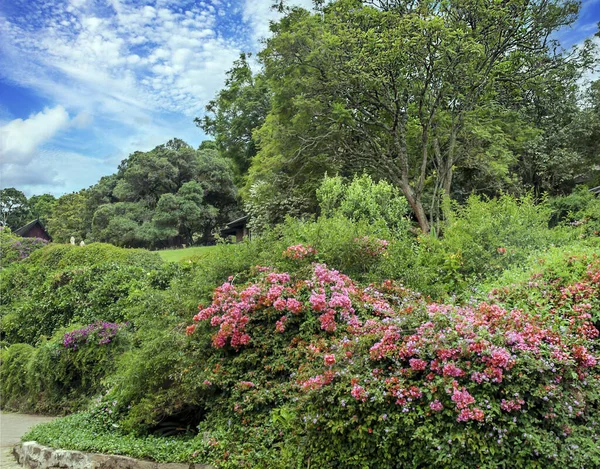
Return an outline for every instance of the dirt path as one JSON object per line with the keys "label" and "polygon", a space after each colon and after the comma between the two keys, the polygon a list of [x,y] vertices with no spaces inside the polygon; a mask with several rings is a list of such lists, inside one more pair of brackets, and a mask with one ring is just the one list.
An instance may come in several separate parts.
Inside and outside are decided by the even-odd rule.
{"label": "dirt path", "polygon": [[50,421],[53,417],[46,417],[35,415],[20,414],[0,412],[0,469],[23,469],[16,462],[12,454],[12,450],[13,446],[20,442],[21,436],[27,432],[30,428],[39,423]]}

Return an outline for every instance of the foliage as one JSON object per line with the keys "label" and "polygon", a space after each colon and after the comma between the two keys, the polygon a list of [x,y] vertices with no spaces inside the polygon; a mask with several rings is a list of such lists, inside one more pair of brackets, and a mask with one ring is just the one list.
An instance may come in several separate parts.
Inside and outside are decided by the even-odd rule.
{"label": "foliage", "polygon": [[[430,198],[431,216],[437,218],[437,201],[443,194],[451,196],[454,167],[474,149],[465,145],[471,137],[500,134],[496,129],[504,127],[508,135],[504,138],[487,138],[490,143],[475,144],[485,152],[487,167],[497,166],[496,176],[508,172],[515,161],[513,150],[519,150],[524,139],[520,127],[497,121],[515,119],[505,96],[517,101],[555,81],[558,74],[573,83],[589,61],[590,41],[576,52],[559,54],[556,42],[546,40],[552,32],[575,21],[578,6],[574,1],[524,2],[518,0],[501,3],[475,2],[404,2],[340,0],[319,4],[315,13],[293,8],[273,29],[273,36],[260,54],[271,93],[271,109],[262,127],[255,132],[260,147],[249,173],[249,185],[262,181],[281,187],[278,178],[309,187],[326,171],[341,169],[349,173],[367,171],[389,181],[402,190],[423,232],[430,231],[425,202]],[[494,120],[482,118],[487,114],[500,117]]]}
{"label": "foliage", "polygon": [[17,230],[22,226],[29,222],[30,213],[27,199],[23,192],[11,187],[12,188],[4,188],[0,190],[0,208],[3,226],[7,226],[13,230]]}
{"label": "foliage", "polygon": [[[593,324],[600,290],[600,262],[597,258],[573,255],[567,265],[552,254],[547,273],[492,292],[488,299],[460,305],[427,302],[419,295],[391,281],[363,286],[322,264],[309,264],[317,252],[295,245],[283,259],[297,267],[292,274],[267,268],[257,269],[248,283],[232,278],[215,290],[212,302],[200,308],[192,325],[142,336],[150,345],[123,357],[120,370],[111,380],[113,388],[91,411],[38,427],[26,437],[51,445],[91,451],[108,451],[163,461],[208,462],[221,467],[363,467],[399,465],[410,467],[496,467],[502,463],[515,467],[593,467],[600,462],[597,421],[600,404],[596,346],[598,331]],[[198,425],[198,435],[174,438],[136,435],[133,431],[160,432],[159,421],[173,420],[189,430]],[[567,269],[571,274],[564,277],[555,268]]]}
{"label": "foliage", "polygon": [[87,215],[87,204],[88,193],[85,189],[81,191],[64,195],[58,198],[49,216],[47,228],[54,241],[60,243],[68,243],[71,237],[75,237],[77,243],[87,238],[91,227],[86,223]]}
{"label": "foliage", "polygon": [[47,245],[47,241],[39,238],[23,238],[11,233],[10,228],[6,227],[0,227],[0,268],[4,268],[15,262],[26,258],[33,252]]}
{"label": "foliage", "polygon": [[552,221],[554,224],[563,223],[569,223],[571,226],[580,227],[581,236],[588,236],[592,237],[600,235],[600,199],[585,186],[580,186],[572,193],[566,196],[553,198],[549,201],[553,211]]}
{"label": "foliage", "polygon": [[[157,248],[206,241],[214,228],[227,222],[231,216],[237,214],[237,190],[233,182],[233,171],[229,162],[220,156],[215,149],[205,146],[197,150],[180,140],[174,139],[147,152],[135,152],[121,162],[117,173],[100,179],[97,184],[85,190],[62,196],[53,203],[47,227],[57,242],[67,243],[73,236],[78,244],[81,240],[111,243],[118,246]],[[42,196],[35,201],[39,210],[43,210],[42,204],[51,202]]]}
{"label": "foliage", "polygon": [[32,218],[40,220],[44,226],[47,225],[49,219],[51,215],[57,200],[53,195],[49,194],[44,194],[42,195],[34,195],[28,199],[28,203]]}
{"label": "foliage", "polygon": [[43,337],[50,337],[58,329],[74,323],[91,323],[97,320],[116,321],[127,321],[127,307],[136,291],[151,287],[154,281],[151,271],[160,267],[162,262],[157,254],[141,251],[120,249],[113,246],[93,243],[84,247],[65,245],[51,245],[36,252],[25,261],[3,270],[0,286],[3,292],[0,305],[2,340],[10,344],[20,342],[35,344]]}
{"label": "foliage", "polygon": [[121,454],[137,458],[146,459],[150,458],[160,462],[178,462],[185,461],[189,454],[193,454],[196,442],[188,438],[175,437],[169,438],[163,438],[152,436],[138,437],[120,432],[118,428],[105,429],[89,412],[82,412],[44,424],[36,426],[23,437],[25,441],[35,441],[52,447],[69,448],[82,451],[90,451],[108,454]]}
{"label": "foliage", "polygon": [[175,139],[146,153],[136,152],[120,164],[119,171],[113,179],[102,181],[102,187],[92,188],[96,198],[90,209],[93,213],[92,232],[93,239],[119,245],[152,247],[186,243],[193,244],[200,240],[206,240],[215,226],[225,223],[235,210],[236,194],[231,166],[213,149],[204,147],[196,151],[183,141]]}
{"label": "foliage", "polygon": [[13,344],[3,352],[0,364],[1,387],[3,399],[3,408],[28,412],[59,413],[71,412],[85,408],[90,398],[105,389],[100,382],[113,371],[116,358],[127,348],[127,342],[122,325],[105,325],[94,324],[78,330],[73,325],[70,329],[57,331],[51,340],[44,342],[36,349],[26,344]]}
{"label": "foliage", "polygon": [[374,182],[369,175],[364,174],[360,177],[355,176],[349,184],[344,184],[341,177],[325,177],[317,191],[317,196],[322,216],[329,217],[336,215],[341,215],[351,220],[364,220],[372,224],[376,224],[382,222],[399,236],[408,230],[408,225],[405,218],[408,208],[406,200],[398,189],[385,181]]}
{"label": "foliage", "polygon": [[231,69],[228,71],[224,89],[218,92],[217,96],[206,105],[206,111],[211,114],[195,120],[196,124],[203,129],[206,133],[215,137],[215,144],[221,155],[231,160],[235,163],[238,174],[242,175],[246,172],[256,152],[256,143],[252,134],[253,130],[261,126],[270,107],[269,92],[264,79],[260,76],[254,76],[249,64],[250,54],[242,53]]}

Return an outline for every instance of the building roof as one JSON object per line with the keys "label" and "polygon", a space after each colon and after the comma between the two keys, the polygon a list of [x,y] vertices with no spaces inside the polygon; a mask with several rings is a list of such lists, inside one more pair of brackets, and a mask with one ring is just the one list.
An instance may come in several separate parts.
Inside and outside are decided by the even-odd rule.
{"label": "building roof", "polygon": [[238,229],[243,229],[249,218],[249,214],[229,222],[225,226],[220,232],[221,236],[235,235]]}
{"label": "building roof", "polygon": [[52,238],[45,228],[44,226],[39,219],[36,219],[16,230],[13,233],[19,236],[26,237],[26,236],[36,225],[40,227],[51,242]]}
{"label": "building roof", "polygon": [[230,222],[225,226],[225,229],[239,228],[245,225],[249,218],[249,215],[244,215],[246,216],[241,217]]}

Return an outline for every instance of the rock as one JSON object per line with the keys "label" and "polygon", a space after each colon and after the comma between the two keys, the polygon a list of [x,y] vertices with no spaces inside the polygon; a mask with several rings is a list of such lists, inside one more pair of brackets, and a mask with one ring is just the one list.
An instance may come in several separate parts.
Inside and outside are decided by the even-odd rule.
{"label": "rock", "polygon": [[13,454],[19,463],[28,469],[215,469],[211,466],[202,464],[160,463],[136,459],[124,456],[89,453],[78,451],[55,449],[44,446],[34,442],[25,442],[14,447]]}

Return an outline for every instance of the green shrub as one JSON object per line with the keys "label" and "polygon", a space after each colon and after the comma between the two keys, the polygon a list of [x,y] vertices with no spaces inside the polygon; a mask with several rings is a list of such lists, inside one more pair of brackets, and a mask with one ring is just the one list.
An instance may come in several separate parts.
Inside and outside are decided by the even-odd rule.
{"label": "green shrub", "polygon": [[181,437],[160,438],[152,435],[143,437],[139,437],[121,432],[118,427],[113,427],[109,430],[100,422],[96,416],[88,412],[82,412],[39,425],[35,427],[22,437],[24,441],[36,441],[41,444],[57,448],[68,448],[76,450],[109,454],[126,455],[137,458],[146,459],[152,459],[159,462],[184,462],[189,460],[191,455],[195,451],[209,445],[200,441]]}
{"label": "green shrub", "polygon": [[53,271],[75,267],[81,267],[90,266],[106,262],[117,262],[122,264],[150,269],[158,268],[162,265],[162,260],[158,254],[141,249],[130,249],[120,248],[109,244],[97,243],[92,243],[83,247],[67,244],[53,244],[37,252],[29,258],[28,263],[38,266],[42,266],[48,270]]}
{"label": "green shrub", "polygon": [[572,193],[566,196],[554,197],[549,200],[549,205],[552,211],[552,217],[551,222],[552,226],[564,223],[574,226],[583,226],[582,230],[585,234],[598,236],[600,229],[600,199],[585,186],[578,186]]}
{"label": "green shrub", "polygon": [[341,216],[351,220],[378,224],[382,221],[393,233],[404,233],[408,228],[408,223],[406,217],[408,210],[408,204],[398,188],[385,181],[374,182],[369,175],[355,176],[350,183],[344,184],[342,177],[325,177],[316,193],[322,216],[330,218]]}
{"label": "green shrub", "polygon": [[[3,399],[2,408],[30,412],[53,413],[69,413],[87,407],[90,398],[104,390],[103,379],[114,371],[115,361],[129,346],[129,338],[123,326],[98,322],[85,327],[76,326],[58,331],[51,339],[41,343],[36,349],[27,344],[14,344],[3,351],[0,365],[1,387]],[[74,336],[79,338],[73,341]]]}
{"label": "green shrub", "polygon": [[406,243],[393,245],[386,261],[388,265],[382,266],[384,277],[400,280],[412,288],[436,298],[449,294],[460,294],[464,291],[469,294],[468,287],[488,279],[496,278],[506,269],[515,265],[522,265],[534,252],[541,252],[553,246],[565,245],[578,237],[579,233],[575,230],[560,226],[549,230],[550,209],[547,204],[535,204],[531,196],[518,199],[506,195],[496,199],[484,199],[474,196],[470,197],[465,205],[445,208],[447,218],[441,227],[441,236],[429,235],[420,235],[415,244]]}
{"label": "green shrub", "polygon": [[[57,329],[68,326],[73,323],[89,323],[99,320],[116,322],[128,320],[127,309],[130,293],[150,288],[146,269],[121,263],[111,262],[96,265],[46,273],[44,280],[36,285],[28,285],[17,300],[1,306],[0,310],[3,314],[1,325],[4,340],[9,343],[21,342],[34,344],[43,337],[50,337]],[[32,278],[37,277],[37,272],[41,267],[28,268],[28,274],[33,273]]]}
{"label": "green shrub", "polygon": [[[111,392],[89,413],[35,434],[39,442],[95,451],[116,448],[119,452],[161,459],[165,440],[153,437],[157,450],[150,450],[141,431],[161,432],[161,422],[170,421],[183,432],[198,427],[198,436],[174,440],[178,453],[168,453],[172,461],[209,462],[224,468],[252,467],[275,468],[304,467],[508,467],[596,467],[600,462],[598,423],[600,400],[596,330],[581,312],[600,296],[600,262],[577,256],[572,259],[569,277],[561,279],[549,271],[547,282],[528,286],[532,298],[546,298],[545,305],[524,302],[520,311],[502,307],[512,287],[487,301],[461,305],[428,303],[416,294],[392,282],[362,287],[347,277],[322,265],[299,268],[297,276],[266,270],[249,282],[227,282],[217,289],[213,303],[201,308],[188,332],[174,322],[160,334],[155,326],[139,337],[141,348],[125,355],[111,382]],[[61,436],[58,427],[78,429],[78,435]],[[110,439],[110,428],[118,428],[120,440]],[[94,442],[86,428],[97,429],[98,440]],[[564,291],[578,290],[565,301]]]}
{"label": "green shrub", "polygon": [[31,255],[31,253],[44,247],[48,244],[47,241],[39,238],[23,238],[12,233],[9,227],[0,227],[0,268],[5,268],[16,262],[24,259]]}
{"label": "green shrub", "polygon": [[29,400],[31,396],[29,389],[28,368],[31,361],[35,354],[35,350],[31,345],[25,344],[14,344],[0,352],[0,406],[4,409],[12,409],[19,410],[25,408],[30,404]]}

